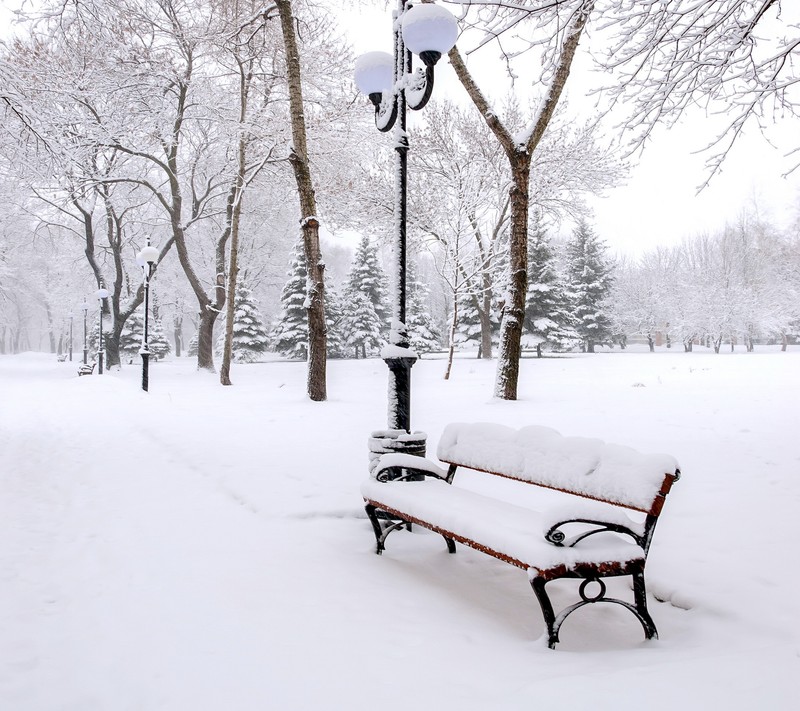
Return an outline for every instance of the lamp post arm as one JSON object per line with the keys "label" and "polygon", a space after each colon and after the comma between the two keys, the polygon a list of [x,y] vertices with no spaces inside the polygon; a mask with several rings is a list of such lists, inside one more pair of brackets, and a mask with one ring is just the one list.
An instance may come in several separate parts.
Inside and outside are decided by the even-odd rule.
{"label": "lamp post arm", "polygon": [[408,99],[408,107],[413,110],[419,110],[425,107],[431,97],[434,86],[434,77],[435,73],[433,65],[427,65],[424,70],[419,69],[413,74],[407,74],[404,79],[406,84],[405,88]]}

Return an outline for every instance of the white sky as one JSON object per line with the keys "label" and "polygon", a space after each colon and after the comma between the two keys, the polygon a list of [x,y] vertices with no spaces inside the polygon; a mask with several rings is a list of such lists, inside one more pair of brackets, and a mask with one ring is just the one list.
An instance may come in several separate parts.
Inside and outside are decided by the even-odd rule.
{"label": "white sky", "polygon": [[[656,245],[677,244],[684,238],[706,231],[714,231],[736,218],[744,208],[757,205],[761,214],[783,229],[800,216],[800,170],[788,178],[781,177],[793,164],[783,156],[797,144],[798,126],[784,124],[771,132],[770,138],[777,147],[771,146],[754,125],[730,153],[721,173],[698,195],[697,190],[707,176],[704,166],[707,155],[698,153],[715,137],[713,119],[700,115],[670,130],[660,130],[640,157],[631,158],[632,168],[626,185],[608,191],[605,197],[591,200],[595,215],[594,226],[614,250],[629,254],[638,254]],[[351,28],[348,33],[357,55],[366,51],[391,49],[391,11],[397,4],[360,2],[341,12],[343,27]],[[506,90],[492,94],[491,88],[503,86],[502,68],[494,63],[494,48],[486,47],[467,59],[483,90],[499,104]],[[433,98],[444,96],[467,102],[466,94],[453,75],[445,58],[437,69],[437,83]],[[581,103],[581,84],[587,80],[574,71],[568,83],[567,95],[573,108]]]}

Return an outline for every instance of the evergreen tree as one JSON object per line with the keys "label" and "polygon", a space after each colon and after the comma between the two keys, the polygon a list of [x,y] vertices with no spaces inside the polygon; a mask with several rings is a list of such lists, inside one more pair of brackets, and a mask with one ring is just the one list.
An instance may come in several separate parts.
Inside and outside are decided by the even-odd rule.
{"label": "evergreen tree", "polygon": [[[482,329],[479,305],[482,299],[481,291],[471,283],[464,286],[458,296],[458,316],[455,337],[456,345],[462,347],[478,347],[478,358],[481,358]],[[501,309],[495,294],[493,295],[491,308],[489,312],[489,318],[493,344],[496,343],[500,324],[499,320]]]}
{"label": "evergreen tree", "polygon": [[327,352],[329,358],[346,358],[348,355],[347,344],[342,333],[343,303],[342,298],[332,285],[326,285],[325,300],[325,309],[327,332]]}
{"label": "evergreen tree", "polygon": [[479,347],[481,343],[481,323],[476,301],[477,296],[469,284],[457,295],[458,309],[456,330],[454,340],[456,346],[460,348]]}
{"label": "evergreen tree", "polygon": [[441,346],[441,335],[431,315],[430,302],[430,291],[427,286],[417,278],[413,262],[409,262],[406,321],[411,348],[420,354],[438,350]]}
{"label": "evergreen tree", "polygon": [[119,347],[120,357],[129,363],[134,363],[139,356],[140,349],[142,344],[143,327],[143,316],[138,309],[127,318],[120,334]]}
{"label": "evergreen tree", "polygon": [[[97,319],[94,319],[89,328],[88,347],[88,357],[90,361],[96,360],[99,348],[99,325]],[[105,329],[104,331],[104,341],[105,339]]]}
{"label": "evergreen tree", "polygon": [[380,349],[384,341],[381,335],[381,321],[366,293],[359,291],[348,291],[343,301],[340,323],[341,336],[346,347],[350,349],[356,358],[360,357],[365,358],[373,352]]}
{"label": "evergreen tree", "polygon": [[[120,335],[119,346],[120,356],[130,363],[135,363],[140,356],[144,327],[143,315],[139,309],[127,318]],[[164,332],[161,319],[151,316],[148,323],[148,345],[152,361],[161,360],[172,351],[172,347]]]}
{"label": "evergreen tree", "polygon": [[187,347],[186,352],[187,357],[196,357],[198,350],[198,336],[197,331],[190,339]]}
{"label": "evergreen tree", "polygon": [[[258,361],[262,354],[268,349],[269,337],[261,315],[250,290],[243,284],[238,284],[234,301],[234,313],[232,343],[232,357],[234,362],[241,363],[250,363]],[[220,350],[224,348],[225,332],[226,323],[223,327],[218,343]]]}
{"label": "evergreen tree", "polygon": [[308,352],[308,318],[306,304],[307,272],[305,260],[304,248],[302,242],[298,242],[295,248],[288,273],[289,278],[284,287],[281,294],[282,315],[272,329],[271,338],[273,349],[291,358],[306,360]]}
{"label": "evergreen tree", "polygon": [[592,353],[596,344],[601,344],[610,340],[612,335],[612,326],[606,303],[613,282],[612,265],[606,255],[607,249],[605,245],[593,232],[585,222],[581,220],[567,245],[567,266],[568,290],[575,320],[575,329],[582,340],[586,351]]}
{"label": "evergreen tree", "polygon": [[172,345],[164,332],[164,325],[160,318],[151,318],[147,331],[147,346],[150,351],[150,360],[164,360],[172,351]]}
{"label": "evergreen tree", "polygon": [[378,259],[377,247],[371,243],[368,238],[364,235],[355,251],[347,281],[346,291],[348,295],[358,292],[366,296],[379,320],[382,332],[388,332],[391,312],[388,303],[388,292],[387,279]]}
{"label": "evergreen tree", "polygon": [[555,268],[555,260],[545,232],[541,229],[537,221],[530,231],[528,255],[528,284],[525,313],[524,330],[533,336],[536,341],[537,356],[541,357],[542,346],[546,345],[554,350],[561,351],[568,349],[577,343],[580,339],[574,327],[570,307],[569,299]]}

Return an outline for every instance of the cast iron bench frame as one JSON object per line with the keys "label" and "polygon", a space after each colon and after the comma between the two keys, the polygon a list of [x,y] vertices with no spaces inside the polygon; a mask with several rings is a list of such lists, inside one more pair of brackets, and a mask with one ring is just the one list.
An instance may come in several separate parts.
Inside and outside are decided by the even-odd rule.
{"label": "cast iron bench frame", "polygon": [[[439,455],[439,460],[448,466],[447,473],[429,460],[402,454],[385,454],[380,459],[372,477],[381,482],[412,482],[432,478],[451,484],[459,467],[562,492],[580,499],[590,499],[646,515],[642,524],[611,516],[605,520],[578,515],[573,518],[559,518],[543,532],[545,541],[559,548],[572,548],[589,537],[601,533],[619,534],[630,538],[640,549],[640,555],[624,562],[610,560],[603,562],[578,560],[570,565],[543,566],[538,568],[454,530],[450,530],[378,500],[385,497],[364,495],[365,509],[376,537],[376,554],[383,554],[387,535],[397,530],[410,530],[414,523],[444,537],[449,554],[456,553],[456,541],[517,567],[528,571],[530,584],[538,600],[547,629],[548,645],[553,650],[559,639],[559,630],[568,616],[586,605],[602,602],[618,604],[632,612],[641,624],[647,639],[658,638],[656,626],[648,610],[644,573],[646,560],[656,525],[671,487],[680,477],[680,469],[665,472],[661,486],[649,507],[632,506],[606,498],[518,477],[505,472],[482,469],[449,460]],[[582,579],[578,592],[580,600],[556,613],[546,587],[549,582],[565,578]],[[633,602],[608,596],[604,578],[632,576]],[[574,524],[578,526],[578,532],[569,536],[563,529],[574,530]],[[593,590],[588,589],[591,583],[596,584]]]}

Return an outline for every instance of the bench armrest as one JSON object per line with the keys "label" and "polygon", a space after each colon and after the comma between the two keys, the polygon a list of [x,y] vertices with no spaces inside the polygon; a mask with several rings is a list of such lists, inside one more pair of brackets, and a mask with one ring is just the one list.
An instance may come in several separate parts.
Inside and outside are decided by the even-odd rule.
{"label": "bench armrest", "polygon": [[[582,518],[575,518],[556,523],[545,532],[545,539],[558,547],[573,547],[582,540],[597,533],[612,532],[630,536],[636,544],[644,548],[644,537],[634,530],[632,526],[627,526],[609,522]],[[573,523],[579,527],[577,532],[570,536],[560,529]]]}
{"label": "bench armrest", "polygon": [[575,507],[560,507],[549,514],[544,527],[544,536],[547,541],[559,547],[573,547],[582,540],[597,533],[608,532],[623,534],[633,539],[636,543],[644,548],[645,536],[645,527],[643,523],[638,523],[625,513],[610,508],[588,505]]}
{"label": "bench armrest", "polygon": [[448,472],[426,458],[402,453],[388,453],[381,456],[373,472],[374,478],[381,482],[401,480],[412,481],[419,480],[429,477],[446,481]]}

